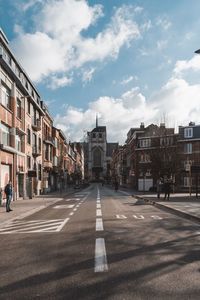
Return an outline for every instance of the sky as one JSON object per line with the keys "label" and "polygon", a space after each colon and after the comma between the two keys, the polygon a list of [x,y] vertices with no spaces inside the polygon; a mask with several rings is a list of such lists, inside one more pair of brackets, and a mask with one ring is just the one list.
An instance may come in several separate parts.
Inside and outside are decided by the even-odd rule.
{"label": "sky", "polygon": [[194,53],[200,46],[200,0],[194,0],[102,0],[7,0],[0,0],[0,26],[8,38],[10,47],[15,56],[31,78],[41,97],[47,104],[50,112],[53,117],[55,126],[63,130],[70,141],[82,141],[85,137],[87,132],[95,127],[97,113],[99,126],[107,126],[107,138],[109,142],[125,143],[127,133],[131,127],[138,127],[142,121],[147,126],[152,123],[158,124],[165,122],[167,126],[178,128],[179,124],[185,126],[191,121],[200,124],[200,55]]}

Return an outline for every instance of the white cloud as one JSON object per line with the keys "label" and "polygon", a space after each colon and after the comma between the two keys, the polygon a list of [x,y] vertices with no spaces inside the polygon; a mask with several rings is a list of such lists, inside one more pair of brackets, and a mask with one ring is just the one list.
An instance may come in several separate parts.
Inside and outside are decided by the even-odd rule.
{"label": "white cloud", "polygon": [[[109,58],[116,59],[120,50],[124,45],[129,46],[130,42],[140,36],[140,32],[137,24],[133,21],[134,11],[131,12],[130,6],[123,6],[115,10],[115,12],[107,26],[93,37],[87,36],[83,36],[83,31],[88,30],[99,18],[103,16],[103,9],[102,5],[98,5],[90,6],[86,0],[79,1],[73,0],[51,0],[44,3],[38,13],[34,18],[36,30],[31,33],[24,32],[18,29],[18,34],[15,40],[12,41],[11,45],[17,57],[18,57],[33,81],[40,81],[49,76],[65,72],[66,77],[71,70],[83,67],[84,64],[90,62],[101,62]],[[26,9],[34,5],[34,1],[30,1],[26,4],[29,5]]]}
{"label": "white cloud", "polygon": [[166,40],[160,40],[158,41],[157,42],[157,49],[161,51],[162,50],[165,48],[166,48],[168,41]]}
{"label": "white cloud", "polygon": [[90,69],[83,71],[82,78],[83,83],[86,83],[91,81],[94,73],[95,72],[95,68],[90,68]]}
{"label": "white cloud", "polygon": [[172,26],[172,24],[168,19],[167,17],[158,17],[156,23],[157,26],[160,27],[166,31],[167,30]]}
{"label": "white cloud", "polygon": [[70,133],[70,135],[75,140],[80,140],[83,136],[83,130],[91,130],[95,125],[95,116],[97,112],[100,116],[99,125],[107,125],[108,141],[118,141],[123,144],[125,141],[127,133],[131,127],[139,126],[142,121],[147,125],[154,123],[158,124],[163,121],[163,115],[168,122],[167,126],[187,125],[189,121],[193,121],[199,123],[200,107],[199,101],[200,89],[200,85],[190,85],[183,79],[171,78],[160,90],[149,99],[147,100],[138,87],[130,89],[118,98],[109,97],[107,96],[101,97],[90,103],[88,107],[85,111],[74,107],[66,107],[66,111],[61,115],[56,115],[55,120],[56,126],[60,125],[65,126],[66,133]]}
{"label": "white cloud", "polygon": [[138,80],[138,77],[136,76],[130,76],[127,78],[123,79],[120,83],[120,84],[125,85],[133,81],[134,80]]}
{"label": "white cloud", "polygon": [[58,88],[68,86],[72,84],[73,80],[74,79],[65,76],[61,77],[58,77],[54,75],[50,78],[50,83],[48,84],[48,88],[49,87],[53,90]]}
{"label": "white cloud", "polygon": [[195,55],[189,60],[180,60],[176,62],[174,70],[174,73],[177,75],[189,70],[198,71],[200,71],[200,55]]}

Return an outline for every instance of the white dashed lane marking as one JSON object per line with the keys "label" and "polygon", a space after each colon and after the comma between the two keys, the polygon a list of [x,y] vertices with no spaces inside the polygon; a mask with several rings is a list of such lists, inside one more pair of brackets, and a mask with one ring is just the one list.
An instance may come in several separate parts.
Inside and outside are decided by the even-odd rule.
{"label": "white dashed lane marking", "polygon": [[106,254],[105,243],[104,238],[98,238],[96,239],[95,250],[95,267],[94,271],[97,272],[103,272],[108,270],[107,259]]}
{"label": "white dashed lane marking", "polygon": [[57,205],[52,208],[56,209],[69,209],[74,207],[76,205]]}

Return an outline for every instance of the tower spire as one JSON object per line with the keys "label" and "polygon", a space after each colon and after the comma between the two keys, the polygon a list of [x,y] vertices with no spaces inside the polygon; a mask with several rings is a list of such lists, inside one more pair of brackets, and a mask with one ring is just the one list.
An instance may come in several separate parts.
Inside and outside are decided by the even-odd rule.
{"label": "tower spire", "polygon": [[98,126],[98,114],[96,114],[96,129]]}

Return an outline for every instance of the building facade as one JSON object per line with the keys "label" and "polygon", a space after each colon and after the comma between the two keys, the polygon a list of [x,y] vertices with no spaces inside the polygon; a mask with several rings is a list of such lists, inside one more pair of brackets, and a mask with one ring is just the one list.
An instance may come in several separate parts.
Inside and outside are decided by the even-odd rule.
{"label": "building facade", "polygon": [[87,143],[84,144],[85,150],[85,156],[88,158],[84,160],[86,165],[85,167],[86,177],[89,181],[98,181],[102,180],[111,181],[111,168],[112,152],[118,147],[118,143],[107,143],[107,135],[106,126],[98,126],[98,122],[96,122],[96,127],[92,131],[87,133]]}

